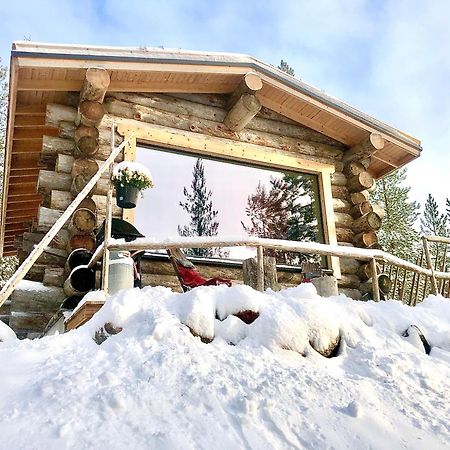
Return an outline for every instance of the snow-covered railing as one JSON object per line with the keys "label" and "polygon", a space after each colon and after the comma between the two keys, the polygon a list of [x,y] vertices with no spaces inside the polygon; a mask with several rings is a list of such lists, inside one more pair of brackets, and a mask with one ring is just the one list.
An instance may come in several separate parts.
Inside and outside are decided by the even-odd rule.
{"label": "snow-covered railing", "polygon": [[[128,140],[126,138],[116,149],[114,146],[114,134],[115,126],[113,123],[111,133],[112,137],[111,146],[111,152],[108,158],[101,166],[98,171],[85,186],[50,229],[38,245],[36,245],[14,274],[6,283],[0,292],[0,306],[5,302],[39,257],[75,211],[80,204],[89,194],[106,170],[110,169],[115,159],[127,144]],[[110,184],[107,200],[107,216],[110,220],[106,220],[105,229],[105,240],[106,244],[110,235],[112,203],[112,185]]]}
{"label": "snow-covered railing", "polygon": [[[299,253],[312,254],[345,258],[354,258],[371,262],[372,274],[377,274],[377,262],[383,262],[418,274],[437,279],[450,280],[450,273],[425,268],[397,257],[381,250],[374,250],[318,243],[268,239],[255,237],[247,238],[193,237],[180,237],[161,240],[150,238],[139,238],[130,242],[112,239],[107,247],[110,250],[155,250],[175,248],[188,248],[235,247],[239,246],[256,247],[257,251],[258,271],[258,287],[263,286],[264,269],[263,254],[264,249],[278,250]],[[372,276],[372,289],[376,302],[380,299],[379,295],[378,276]],[[99,248],[92,258],[91,265],[101,258],[104,248]]]}

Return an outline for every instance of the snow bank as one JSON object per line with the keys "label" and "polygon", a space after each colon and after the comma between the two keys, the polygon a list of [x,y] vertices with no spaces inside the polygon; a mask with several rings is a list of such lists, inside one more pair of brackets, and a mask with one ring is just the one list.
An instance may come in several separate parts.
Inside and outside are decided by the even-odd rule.
{"label": "snow bank", "polygon": [[0,342],[4,342],[16,340],[17,338],[13,330],[3,322],[1,320],[0,322]]}
{"label": "snow bank", "polygon": [[[378,303],[352,301],[345,297],[320,298],[311,283],[279,292],[259,293],[246,286],[198,288],[182,295],[161,287],[123,291],[108,299],[103,308],[83,327],[65,334],[32,341],[11,341],[0,343],[0,448],[26,449],[31,448],[187,449],[292,448],[446,448],[450,438],[448,394],[450,387],[450,301],[432,296],[414,309],[393,301]],[[412,324],[418,325],[432,347],[430,354],[426,355],[420,339],[403,337],[402,333]],[[98,346],[92,338],[106,323],[123,330]],[[324,358],[319,352],[336,343],[336,338],[341,339],[337,358]],[[260,315],[252,324],[246,324],[234,315],[243,311],[252,311]],[[204,344],[199,336],[212,342]]]}

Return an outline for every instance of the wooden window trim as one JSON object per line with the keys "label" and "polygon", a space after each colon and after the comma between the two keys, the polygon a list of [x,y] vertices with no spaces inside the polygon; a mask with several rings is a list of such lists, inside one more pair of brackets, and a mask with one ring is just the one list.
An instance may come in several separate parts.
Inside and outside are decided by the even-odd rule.
{"label": "wooden window trim", "polygon": [[[317,175],[325,244],[337,245],[336,233],[331,188],[331,176],[335,170],[334,165],[296,157],[292,155],[278,151],[272,148],[181,130],[141,122],[134,120],[117,118],[118,132],[126,138],[133,132],[135,137],[125,151],[125,160],[131,161],[135,160],[137,143],[167,147],[169,149],[174,149],[186,154],[192,154],[224,159],[249,164],[253,163],[267,168],[295,171]],[[333,269],[334,276],[340,279],[340,272],[339,257],[328,257],[328,266]],[[132,223],[134,222],[134,212],[124,212],[123,218]]]}

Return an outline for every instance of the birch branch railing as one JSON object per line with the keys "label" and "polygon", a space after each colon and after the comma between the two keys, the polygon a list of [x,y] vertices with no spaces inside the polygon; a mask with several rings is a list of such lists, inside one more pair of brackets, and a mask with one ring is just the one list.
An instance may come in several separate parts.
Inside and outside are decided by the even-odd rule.
{"label": "birch branch railing", "polygon": [[[116,158],[126,145],[127,138],[116,149],[112,146],[110,155],[97,172],[75,198],[65,211],[50,229],[39,244],[35,246],[28,256],[9,280],[5,284],[0,292],[0,306],[5,302],[39,257],[75,211],[82,201],[90,192],[106,170],[111,166]],[[114,134],[114,129],[115,125],[113,123],[112,128],[112,134]],[[109,217],[109,223],[111,223],[111,217]],[[110,185],[110,190],[113,188]]]}
{"label": "birch branch railing", "polygon": [[[175,248],[191,248],[236,247],[241,246],[257,248],[257,259],[258,275],[257,286],[262,291],[264,271],[263,249],[268,249],[286,251],[297,253],[312,254],[330,256],[335,256],[343,258],[354,258],[371,263],[372,275],[377,275],[377,261],[393,265],[417,274],[444,280],[450,280],[450,273],[427,269],[383,251],[308,242],[301,242],[260,238],[221,239],[217,237],[188,237],[184,238],[170,239],[158,241],[146,238],[139,238],[130,242],[119,240],[113,240],[107,246],[108,250],[155,250]],[[105,250],[105,244],[97,249],[88,266],[92,267],[100,260]],[[372,288],[375,302],[380,300],[377,276],[372,276]]]}

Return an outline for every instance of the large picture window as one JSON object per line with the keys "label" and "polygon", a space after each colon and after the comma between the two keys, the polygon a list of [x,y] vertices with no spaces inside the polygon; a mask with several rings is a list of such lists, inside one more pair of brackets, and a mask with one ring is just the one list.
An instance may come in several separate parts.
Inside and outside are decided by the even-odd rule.
{"label": "large picture window", "polygon": [[[251,236],[302,241],[324,242],[324,238],[317,176],[298,172],[276,171],[263,168],[204,158],[152,148],[137,147],[136,159],[152,171],[155,187],[145,193],[135,212],[135,225],[144,235],[159,238],[181,235],[186,236],[201,236],[240,237]],[[231,248],[227,249],[193,249],[189,251],[190,255],[242,259],[253,255],[253,249]],[[275,251],[277,262],[285,264],[297,264],[310,256]]]}

